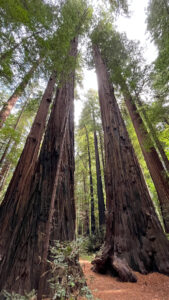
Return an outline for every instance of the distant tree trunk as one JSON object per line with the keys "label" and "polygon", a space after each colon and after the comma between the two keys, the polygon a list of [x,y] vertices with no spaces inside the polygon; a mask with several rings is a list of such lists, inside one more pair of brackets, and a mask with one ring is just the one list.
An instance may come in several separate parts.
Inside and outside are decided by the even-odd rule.
{"label": "distant tree trunk", "polygon": [[15,105],[20,96],[22,95],[29,81],[33,75],[33,74],[37,68],[40,62],[40,60],[38,60],[38,61],[34,63],[30,70],[26,74],[22,80],[22,81],[15,90],[11,97],[8,99],[7,103],[5,103],[1,111],[0,112],[0,128],[2,127],[4,122],[5,122],[7,118],[10,114],[12,109]]}
{"label": "distant tree trunk", "polygon": [[53,74],[49,81],[34,121],[29,135],[28,136],[25,145],[18,163],[0,208],[0,255],[2,259],[6,252],[7,245],[10,240],[10,233],[11,235],[18,221],[18,212],[22,215],[21,211],[25,209],[26,204],[24,201],[27,197],[31,184],[31,178],[34,172],[35,166],[37,161],[39,150],[40,145],[45,128],[47,115],[52,98],[53,91],[57,75]]}
{"label": "distant tree trunk", "polygon": [[[0,160],[0,166],[2,165],[5,159],[8,152],[8,150],[10,146],[12,141],[12,136],[8,141],[5,147],[5,149]],[[27,103],[26,101],[22,108],[19,114],[15,124],[13,127],[14,130],[18,129],[17,128],[23,113],[26,105]]]}
{"label": "distant tree trunk", "polygon": [[103,192],[102,179],[101,175],[100,162],[98,146],[97,134],[95,128],[94,131],[94,140],[95,152],[96,166],[97,184],[97,191],[98,201],[99,219],[99,229],[102,230],[102,227],[105,223],[105,210],[104,197]]}
{"label": "distant tree trunk", "polygon": [[102,160],[103,170],[103,172],[105,168],[104,155],[104,149],[102,135],[100,129],[99,131],[99,138],[101,150],[101,156]]}
{"label": "distant tree trunk", "polygon": [[137,110],[136,106],[132,100],[131,96],[129,97],[125,97],[125,102],[135,129],[142,152],[146,163],[155,186],[158,196],[161,208],[161,210],[164,222],[165,230],[168,234],[169,232],[169,184],[168,180],[165,175],[165,170],[163,166],[156,150],[155,147],[151,146],[150,149],[146,150],[145,144],[147,140],[148,136],[148,133],[140,116]]}
{"label": "distant tree trunk", "polygon": [[1,169],[0,174],[0,192],[1,192],[5,184],[6,179],[8,175],[11,165],[11,163],[7,160],[6,160]]}
{"label": "distant tree trunk", "polygon": [[140,108],[141,106],[142,113],[146,123],[149,129],[150,129],[150,133],[159,152],[161,156],[163,162],[167,171],[169,172],[169,161],[163,148],[159,140],[155,130],[149,119],[143,106],[141,101],[138,98],[137,101]]}
{"label": "distant tree trunk", "polygon": [[[70,118],[72,123],[72,116],[71,109],[74,96],[74,72],[72,72],[67,80],[57,90],[55,101],[52,109],[36,169],[32,178],[31,187],[28,197],[23,193],[22,201],[25,205],[23,212],[22,208],[17,215],[17,221],[12,233],[11,240],[8,244],[8,250],[1,261],[0,268],[0,274],[4,274],[0,278],[0,287],[15,291],[21,294],[25,291],[38,290],[38,299],[42,299],[42,293],[49,283],[45,280],[49,266],[46,266],[46,258],[50,259],[49,250],[49,239],[51,236],[51,241],[59,237],[59,233],[52,228],[56,221],[58,225],[63,224],[62,216],[64,217],[69,231],[69,226],[75,219],[75,213],[70,216],[70,212],[66,215],[58,214],[60,219],[56,220],[54,217],[58,207],[58,201],[65,203],[61,205],[68,205],[64,198],[57,199],[57,190],[59,181],[65,183],[65,179],[59,178],[61,168],[66,169],[64,151],[64,145],[67,149],[65,142],[69,148],[67,156],[69,160],[66,164],[68,163],[69,183],[69,189],[72,189],[74,180],[72,174],[74,167],[74,158],[68,156],[72,154],[73,143],[71,134],[72,132],[72,126],[70,130]],[[71,56],[76,56],[77,52],[77,38],[72,44]],[[72,199],[72,190],[69,197],[71,212],[74,211],[74,199]],[[69,138],[66,138],[66,134],[69,134]],[[71,146],[69,143],[71,138]],[[72,232],[72,224],[70,229]],[[70,160],[72,163],[70,166]]]}
{"label": "distant tree trunk", "polygon": [[87,197],[87,190],[86,181],[86,177],[83,171],[83,182],[84,198],[84,233],[87,237],[88,236],[90,232],[89,225],[89,205]]}
{"label": "distant tree trunk", "polygon": [[12,140],[12,138],[10,138],[7,143],[5,147],[4,151],[0,160],[0,166],[2,166],[6,157],[6,156],[8,152],[8,150],[11,144]]}
{"label": "distant tree trunk", "polygon": [[157,217],[139,165],[118,106],[114,94],[113,88],[109,81],[108,73],[97,46],[93,46],[93,50],[99,87],[99,96],[104,133],[105,155],[106,159],[105,164],[107,206],[106,234],[104,247],[101,256],[96,258],[93,262],[95,271],[104,273],[109,271],[120,277],[121,281],[129,281],[134,282],[137,280],[136,276],[132,273],[132,269],[141,273],[146,274],[153,271],[157,271],[169,275],[169,242],[164,233]]}
{"label": "distant tree trunk", "polygon": [[95,222],[95,213],[94,202],[94,198],[93,181],[92,172],[91,163],[91,159],[90,148],[88,132],[86,127],[85,125],[86,137],[87,141],[88,155],[89,172],[90,184],[90,188],[91,204],[91,233],[94,234],[95,232],[96,227]]}

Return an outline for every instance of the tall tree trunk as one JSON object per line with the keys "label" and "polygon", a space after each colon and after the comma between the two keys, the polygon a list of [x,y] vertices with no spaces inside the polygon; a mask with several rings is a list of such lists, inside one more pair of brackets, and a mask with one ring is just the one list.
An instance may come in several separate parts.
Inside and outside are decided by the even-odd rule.
{"label": "tall tree trunk", "polygon": [[165,274],[169,274],[169,243],[164,233],[157,217],[140,168],[119,109],[114,94],[113,88],[109,81],[108,73],[97,46],[93,46],[93,50],[99,87],[99,96],[104,133],[105,155],[106,159],[105,164],[107,206],[106,234],[104,247],[101,256],[96,258],[93,262],[95,271],[104,272],[109,271],[119,276],[122,281],[137,281],[136,276],[132,273],[132,269],[141,273],[146,274],[153,271],[157,271]]}
{"label": "tall tree trunk", "polygon": [[101,175],[100,162],[98,146],[97,134],[95,128],[94,130],[94,140],[95,152],[96,166],[97,184],[97,191],[98,201],[99,219],[99,227],[101,231],[102,229],[102,227],[105,223],[105,210],[104,197],[103,192],[102,179]]}
{"label": "tall tree trunk", "polygon": [[90,189],[91,205],[91,233],[94,234],[95,232],[96,227],[95,222],[95,215],[94,198],[93,181],[92,173],[91,162],[90,146],[89,141],[89,137],[88,132],[86,127],[85,125],[86,136],[88,152],[88,157],[89,171],[90,185]]}
{"label": "tall tree trunk", "polygon": [[[11,240],[8,244],[8,252],[4,255],[0,265],[0,274],[3,274],[3,279],[0,275],[0,287],[15,291],[22,294],[26,291],[39,288],[38,294],[38,298],[41,299],[42,290],[48,282],[45,279],[44,272],[47,276],[46,270],[50,266],[46,266],[46,257],[49,253],[49,237],[55,238],[55,233],[51,230],[56,221],[58,224],[63,223],[61,214],[59,214],[59,220],[54,219],[55,211],[58,207],[57,189],[59,180],[60,169],[65,167],[64,162],[64,146],[67,140],[66,135],[70,125],[68,117],[72,119],[71,110],[72,104],[74,97],[74,72],[70,74],[68,80],[61,85],[57,90],[55,101],[52,109],[36,169],[32,179],[31,186],[28,197],[23,192],[22,201],[26,206],[23,211],[20,207],[17,215],[17,221],[13,230]],[[71,190],[73,185],[73,178],[71,177],[74,167],[70,162],[73,164],[74,158],[70,157],[68,163],[69,167],[68,171],[70,180],[69,185]],[[72,45],[71,55],[76,57],[77,49],[77,39],[75,39]],[[72,135],[70,138],[70,131],[72,134],[72,126],[69,132],[69,139],[71,139],[71,146],[69,143],[69,150],[67,156],[72,155],[72,145],[73,147]],[[65,217],[68,229],[72,221],[66,219],[70,217],[75,221],[75,215],[69,215]],[[74,199],[69,199],[72,212],[74,210]],[[67,205],[64,198],[60,198],[59,203],[63,202]],[[12,216],[12,224],[16,218],[16,216]],[[57,239],[59,234],[57,230]],[[70,194],[72,198],[72,192]]]}
{"label": "tall tree trunk", "polygon": [[[2,165],[5,159],[8,152],[8,150],[10,146],[12,141],[12,136],[8,141],[5,147],[5,149],[0,160],[0,166]],[[23,113],[26,105],[28,103],[26,102],[25,102],[22,108],[23,109],[21,109],[15,124],[13,127],[14,130],[18,129],[17,128]]]}
{"label": "tall tree trunk", "polygon": [[103,142],[101,130],[99,130],[99,139],[101,150],[101,155],[103,168],[103,172],[105,169],[104,154],[104,151]]}
{"label": "tall tree trunk", "polygon": [[158,138],[155,130],[148,117],[140,99],[137,99],[138,104],[141,109],[142,113],[142,114],[147,125],[150,130],[150,133],[158,150],[160,154],[164,164],[167,171],[169,172],[169,161],[163,148]]}
{"label": "tall tree trunk", "polygon": [[163,166],[156,150],[155,147],[151,146],[150,149],[146,150],[145,144],[147,140],[148,136],[148,133],[140,116],[138,112],[135,104],[131,97],[125,97],[125,102],[131,118],[137,135],[140,146],[148,168],[150,172],[151,177],[154,183],[158,196],[161,208],[161,210],[164,222],[165,230],[168,234],[169,232],[169,183],[167,178],[165,175],[165,170]]}
{"label": "tall tree trunk", "polygon": [[84,233],[87,237],[88,236],[90,232],[89,225],[89,205],[87,195],[86,177],[84,171],[83,173],[83,183],[84,199]]}
{"label": "tall tree trunk", "polygon": [[7,160],[6,160],[1,169],[0,174],[0,192],[1,192],[5,184],[6,179],[8,175],[11,165],[11,163]]}
{"label": "tall tree trunk", "polygon": [[58,185],[56,195],[56,199],[55,208],[53,229],[52,233],[53,235],[53,239],[57,240],[66,241],[72,241],[75,237],[75,222],[76,216],[75,212],[74,189],[74,172],[75,168],[74,153],[74,106],[75,105],[71,104],[67,128],[67,132],[65,138],[61,164]]}
{"label": "tall tree trunk", "polygon": [[7,118],[10,114],[12,109],[15,105],[20,96],[22,95],[29,81],[33,75],[38,66],[40,62],[40,58],[38,61],[34,63],[30,70],[26,74],[22,80],[22,81],[15,90],[11,97],[8,99],[7,103],[5,103],[1,111],[0,112],[0,128],[2,127],[4,122],[5,122]]}
{"label": "tall tree trunk", "polygon": [[31,178],[34,172],[35,166],[37,161],[39,150],[40,145],[44,131],[49,108],[52,98],[53,91],[56,79],[56,75],[54,73],[49,80],[47,87],[45,91],[40,105],[36,116],[34,121],[30,132],[27,138],[25,145],[18,163],[6,193],[3,201],[0,207],[0,255],[2,259],[6,252],[7,245],[10,240],[10,235],[14,229],[17,221],[18,213],[22,216],[22,211],[26,205],[24,201],[29,193],[30,188],[31,184]]}

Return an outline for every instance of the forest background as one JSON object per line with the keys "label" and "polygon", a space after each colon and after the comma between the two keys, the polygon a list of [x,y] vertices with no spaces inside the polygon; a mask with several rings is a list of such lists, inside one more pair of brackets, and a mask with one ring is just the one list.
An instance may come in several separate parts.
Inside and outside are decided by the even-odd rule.
{"label": "forest background", "polygon": [[[76,0],[50,2],[50,1],[7,1],[0,0],[1,15],[0,36],[1,45],[0,84],[1,106],[0,119],[1,123],[0,142],[0,193],[1,203],[7,197],[11,179],[25,145],[26,138],[32,138],[31,134],[36,132],[37,128],[31,129],[34,119],[44,95],[48,101],[48,110],[53,111],[52,98],[52,93],[60,84],[61,77],[69,78],[71,69],[76,67],[74,60],[68,56],[69,51],[75,56],[75,49],[70,47],[76,37],[75,33],[80,36],[75,75],[76,89],[75,88],[76,110],[83,103],[80,116],[75,128],[75,192],[76,214],[76,235],[90,237],[87,246],[89,251],[96,252],[103,241],[106,211],[105,206],[105,160],[104,137],[102,125],[97,90],[91,89],[82,93],[83,76],[92,78],[87,71],[83,73],[83,68],[93,69],[94,65],[90,38],[98,43],[102,52],[107,68],[115,89],[115,93],[121,112],[145,179],[147,185],[161,223],[166,232],[169,233],[169,186],[168,182],[169,164],[169,141],[168,64],[168,40],[169,8],[166,0],[147,1],[146,14],[147,31],[157,50],[149,49],[148,62],[144,57],[144,51],[138,41],[130,41],[125,34],[118,31],[122,17],[129,18],[130,8],[124,0],[118,1],[100,1],[96,3]],[[38,140],[39,145],[35,152],[38,158],[39,149],[43,148],[41,139]],[[50,120],[48,111],[46,111],[42,128],[45,128],[45,120]],[[73,131],[70,115],[70,137]],[[97,87],[92,80],[91,86]],[[65,161],[71,157],[65,155]],[[42,117],[36,125],[42,121]],[[136,28],[137,33],[140,28]],[[42,137],[45,132],[41,132]]]}

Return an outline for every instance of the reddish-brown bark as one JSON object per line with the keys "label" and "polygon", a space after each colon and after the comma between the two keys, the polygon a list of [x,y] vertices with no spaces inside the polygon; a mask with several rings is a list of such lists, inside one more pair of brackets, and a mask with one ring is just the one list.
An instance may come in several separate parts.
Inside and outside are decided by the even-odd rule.
{"label": "reddish-brown bark", "polygon": [[6,249],[13,235],[13,231],[17,222],[22,218],[22,214],[26,204],[27,195],[28,195],[31,183],[31,178],[34,172],[35,166],[37,161],[39,150],[40,145],[45,128],[46,120],[48,113],[48,111],[52,98],[53,91],[57,75],[53,74],[49,81],[34,121],[29,135],[28,136],[22,153],[10,183],[3,201],[0,207],[0,251],[1,261],[3,261],[3,257],[6,253]]}
{"label": "reddish-brown bark", "polygon": [[98,142],[96,130],[94,128],[94,141],[95,151],[96,167],[97,185],[97,191],[98,201],[99,219],[99,227],[101,231],[102,229],[102,227],[105,223],[105,208],[104,199],[103,190],[102,179],[100,165],[99,151],[98,146]]}
{"label": "reddish-brown bark", "polygon": [[105,168],[104,157],[104,153],[103,140],[101,130],[99,130],[99,139],[101,151],[102,164],[103,168],[103,173]]}
{"label": "reddish-brown bark", "polygon": [[92,172],[91,159],[90,146],[89,141],[89,137],[88,132],[86,127],[85,125],[86,138],[87,142],[88,156],[89,173],[90,187],[91,206],[91,233],[94,234],[95,232],[96,227],[95,220],[95,212],[94,201],[94,197],[93,180]]}
{"label": "reddish-brown bark", "polygon": [[87,194],[86,176],[86,175],[83,171],[83,183],[84,199],[84,203],[83,207],[84,213],[84,225],[83,229],[84,227],[83,234],[87,236],[88,236],[90,232],[89,225],[89,204]]}
{"label": "reddish-brown bark", "polygon": [[161,144],[156,133],[156,131],[149,119],[140,99],[137,99],[138,104],[141,109],[143,116],[150,131],[150,135],[152,136],[152,140],[153,139],[156,146],[160,154],[164,164],[167,171],[169,172],[169,161],[165,152],[162,145]]}
{"label": "reddish-brown bark", "polygon": [[16,89],[12,95],[5,104],[0,112],[0,128],[2,127],[4,122],[5,122],[7,118],[10,114],[12,109],[15,105],[17,101],[24,91],[29,81],[33,75],[38,66],[40,62],[40,60],[39,60],[35,63],[34,63],[30,70],[26,74],[22,80],[22,81]]}
{"label": "reddish-brown bark", "polygon": [[129,97],[125,97],[125,102],[135,129],[141,149],[146,163],[155,186],[157,192],[160,205],[163,219],[165,228],[165,230],[168,234],[169,230],[169,183],[168,179],[165,175],[165,170],[157,152],[154,146],[152,146],[148,149],[147,150],[145,145],[148,138],[148,133],[140,116],[138,112],[135,104],[132,100],[131,96]]}
{"label": "reddish-brown bark", "polygon": [[105,157],[105,168],[107,207],[106,232],[105,242],[102,254],[93,261],[95,271],[104,272],[110,271],[124,281],[136,281],[137,279],[132,270],[138,271],[144,274],[149,272],[156,271],[169,275],[169,243],[163,231],[154,209],[152,201],[149,194],[139,165],[118,106],[114,95],[114,91],[109,79],[108,73],[97,46],[94,46],[94,57],[99,86],[99,96],[104,133]]}
{"label": "reddish-brown bark", "polygon": [[[0,264],[0,274],[3,274],[3,279],[0,275],[0,286],[8,290],[12,290],[22,294],[25,290],[28,291],[39,288],[39,298],[42,293],[48,284],[45,278],[40,279],[43,271],[49,268],[46,264],[46,255],[50,260],[49,252],[49,239],[53,240],[59,238],[65,238],[65,231],[63,234],[63,228],[69,231],[68,238],[71,239],[74,237],[75,217],[73,192],[73,186],[74,158],[72,158],[73,138],[72,133],[73,127],[72,123],[73,117],[74,81],[74,72],[72,72],[69,77],[57,90],[56,96],[49,120],[36,169],[32,178],[29,196],[26,200],[24,193],[22,197],[22,200],[26,206],[17,217],[17,221],[15,225],[11,241],[8,245],[8,250]],[[77,38],[73,42],[71,55],[76,57],[77,49]],[[67,193],[66,188],[69,187],[68,196],[64,198],[60,195],[59,190],[63,192]],[[60,177],[60,170],[66,174],[65,178]],[[59,216],[59,220],[55,219]],[[61,222],[61,227],[59,228]]]}

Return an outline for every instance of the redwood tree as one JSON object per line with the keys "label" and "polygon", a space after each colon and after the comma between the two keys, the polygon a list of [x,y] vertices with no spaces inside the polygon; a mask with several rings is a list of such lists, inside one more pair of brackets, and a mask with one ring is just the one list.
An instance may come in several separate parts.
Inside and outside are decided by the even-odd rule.
{"label": "redwood tree", "polygon": [[45,129],[47,114],[48,116],[48,110],[52,99],[52,95],[56,79],[56,75],[54,71],[54,74],[50,78],[34,121],[29,135],[28,136],[22,153],[8,188],[0,208],[0,254],[2,258],[1,263],[3,260],[3,258],[6,253],[6,248],[10,241],[13,235],[13,231],[15,227],[16,223],[18,223],[18,215],[22,216],[22,212],[26,204],[27,198],[31,184],[31,177],[33,174],[37,160],[41,141]]}
{"label": "redwood tree", "polygon": [[109,78],[109,76],[97,45],[94,44],[93,49],[99,88],[99,96],[104,133],[105,157],[105,170],[107,206],[107,218],[105,243],[101,256],[96,258],[93,262],[95,271],[103,272],[110,271],[118,276],[124,281],[136,281],[137,279],[132,270],[138,271],[144,274],[149,272],[156,271],[169,275],[169,243],[164,233],[157,217],[149,194],[139,165],[130,140],[123,120],[114,95],[114,90]]}
{"label": "redwood tree", "polygon": [[4,105],[0,112],[0,129],[3,125],[3,124],[7,118],[10,114],[12,109],[15,105],[19,98],[23,93],[29,81],[33,75],[38,66],[40,62],[40,58],[39,60],[35,62],[29,71],[25,75],[21,82],[17,87],[11,96],[8,100]]}
{"label": "redwood tree", "polygon": [[141,111],[145,121],[150,131],[150,135],[151,135],[158,151],[160,154],[165,167],[168,173],[169,173],[169,160],[158,137],[156,131],[156,130],[149,119],[149,117],[148,117],[145,109],[143,105],[143,104],[139,98],[137,98],[138,107],[141,108]]}
{"label": "redwood tree", "polygon": [[[41,280],[40,275],[48,269],[46,262],[47,257],[45,257],[46,249],[48,257],[50,235],[52,240],[65,237],[65,232],[63,235],[63,223],[66,222],[68,229],[72,228],[68,239],[72,239],[74,235],[74,222],[75,218],[73,192],[72,194],[73,181],[74,159],[72,155],[73,140],[72,139],[72,109],[74,94],[74,71],[65,79],[57,90],[56,96],[48,124],[36,169],[30,185],[29,197],[23,193],[22,202],[25,204],[24,211],[20,210],[17,216],[14,215],[11,221],[14,230],[10,236],[11,240],[8,239],[8,252],[3,254],[3,258],[0,265],[0,272],[2,275],[0,281],[0,287],[9,290],[16,291],[22,294],[26,291],[43,288],[43,293],[46,284],[45,277]],[[59,182],[62,184],[66,180],[60,177],[60,169],[62,169],[70,175],[65,179],[69,181],[65,186],[70,191],[64,191],[65,193],[69,192],[69,207],[67,210],[71,207],[71,212],[65,210],[66,203],[63,201],[68,201],[62,198],[63,189],[59,187]],[[77,39],[74,40],[72,44],[71,56],[75,57],[77,53]],[[59,224],[53,232],[52,227],[53,222]],[[61,190],[60,201],[57,197],[60,189]],[[56,215],[60,217],[59,221],[54,218]],[[13,225],[14,220],[17,217],[17,222]],[[67,155],[66,164],[64,160]],[[69,145],[69,151],[66,150]],[[69,144],[70,138],[72,143]],[[59,205],[61,207],[58,212]]]}
{"label": "redwood tree", "polygon": [[163,219],[166,233],[169,233],[169,182],[167,178],[166,176],[165,178],[165,170],[157,152],[154,146],[153,145],[147,150],[145,146],[148,137],[148,133],[142,120],[139,113],[138,114],[137,108],[131,96],[125,96],[125,102],[135,129],[141,149],[146,163],[150,173],[152,179],[156,189],[160,205]]}
{"label": "redwood tree", "polygon": [[[134,95],[139,94],[146,79],[145,75],[141,66],[141,55],[140,51],[135,43],[126,39],[126,38],[115,31],[110,24],[105,22],[100,28],[99,24],[95,33],[95,38],[100,46],[101,51],[112,82],[118,87],[123,95],[127,107],[134,127],[135,128],[139,143],[145,160],[156,190],[161,208],[165,228],[166,232],[169,232],[169,182],[167,176],[166,170],[163,165],[145,125],[137,109],[135,102],[135,97]],[[151,146],[147,150],[146,144],[150,140]],[[107,45],[107,40],[109,40],[109,45]]]}
{"label": "redwood tree", "polygon": [[[99,227],[101,231],[102,229],[102,227],[105,223],[105,209],[104,198],[103,191],[102,178],[100,165],[100,161],[98,145],[98,141],[96,129],[94,127],[94,140],[95,152],[96,166],[97,184],[97,191],[98,201],[99,219]],[[95,121],[94,122],[95,124]]]}
{"label": "redwood tree", "polygon": [[89,137],[88,132],[86,126],[85,127],[86,136],[87,144],[88,158],[89,172],[90,188],[91,205],[91,233],[94,234],[95,232],[96,227],[95,220],[94,197],[93,180],[92,172],[91,159],[90,146],[89,141]]}

